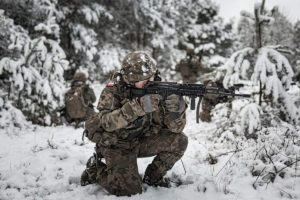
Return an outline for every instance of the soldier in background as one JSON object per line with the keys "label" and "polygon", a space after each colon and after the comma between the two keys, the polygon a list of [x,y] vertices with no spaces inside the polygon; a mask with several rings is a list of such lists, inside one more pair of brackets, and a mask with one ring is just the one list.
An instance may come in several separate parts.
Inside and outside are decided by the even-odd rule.
{"label": "soldier in background", "polygon": [[[201,103],[202,110],[201,108],[200,117],[201,121],[206,122],[211,122],[211,112],[215,107],[218,103],[220,103],[229,102],[229,106],[231,109],[231,106],[232,98],[228,97],[224,98],[226,97],[221,98],[217,96],[213,95],[205,95],[202,99]],[[210,80],[206,80],[205,82],[204,80],[204,85],[207,86],[212,87],[216,87],[223,88],[223,84],[221,80],[217,81]]]}
{"label": "soldier in background", "polygon": [[[203,97],[201,102],[202,104],[202,109],[200,113],[200,117],[201,121],[208,122],[212,121],[211,120],[211,112],[214,107],[219,103],[219,100],[217,96],[211,95],[207,95]],[[204,81],[204,83],[205,86],[216,87],[218,86],[217,83],[211,80],[208,80]]]}
{"label": "soldier in background", "polygon": [[[170,187],[169,180],[164,176],[182,156],[186,149],[188,141],[187,137],[182,133],[186,123],[186,104],[182,97],[174,94],[169,96],[164,100],[160,95],[156,94],[146,95],[140,98],[131,98],[126,90],[126,87],[144,88],[148,81],[155,80],[159,80],[156,65],[156,61],[143,51],[136,51],[127,55],[123,61],[120,73],[113,77],[113,82],[108,83],[102,92],[100,98],[97,108],[100,112],[93,116],[95,120],[95,127],[99,130],[92,135],[89,135],[95,131],[87,131],[87,137],[96,143],[96,156],[90,158],[87,163],[87,167],[82,174],[81,179],[82,186],[92,183],[97,183],[104,187],[110,193],[119,196],[129,196],[142,192],[142,182],[152,186]],[[149,164],[142,179],[138,171],[137,158],[155,156],[151,164]],[[105,163],[102,162],[101,155],[105,158]]]}
{"label": "soldier in background", "polygon": [[96,99],[94,91],[90,88],[88,84],[86,84],[87,78],[85,74],[81,72],[76,72],[73,78],[71,85],[71,89],[66,92],[65,97],[65,105],[66,107],[65,112],[66,120],[70,123],[75,122],[76,126],[77,128],[79,124],[79,123],[85,121],[88,117],[94,113],[93,104],[96,100]]}
{"label": "soldier in background", "polygon": [[208,68],[204,68],[201,62],[202,58],[201,53],[197,54],[198,55],[195,54],[193,49],[189,48],[186,51],[186,57],[183,59],[176,65],[175,70],[175,71],[180,72],[180,73],[182,77],[183,83],[196,83],[200,73],[207,73],[213,71]]}

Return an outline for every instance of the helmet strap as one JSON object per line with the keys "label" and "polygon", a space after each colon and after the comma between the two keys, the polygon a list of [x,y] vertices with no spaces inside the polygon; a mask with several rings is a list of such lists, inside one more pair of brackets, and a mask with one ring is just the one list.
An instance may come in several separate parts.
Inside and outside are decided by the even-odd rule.
{"label": "helmet strap", "polygon": [[160,75],[160,73],[157,69],[154,75],[154,81],[161,81],[162,79]]}

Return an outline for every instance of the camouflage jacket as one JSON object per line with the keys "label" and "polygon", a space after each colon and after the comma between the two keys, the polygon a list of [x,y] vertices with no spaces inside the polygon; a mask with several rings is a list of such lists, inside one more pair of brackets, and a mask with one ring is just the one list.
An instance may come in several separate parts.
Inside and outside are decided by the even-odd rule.
{"label": "camouflage jacket", "polygon": [[124,93],[121,88],[121,84],[108,84],[104,89],[101,94],[97,108],[99,111],[98,115],[100,124],[104,131],[103,131],[100,144],[105,145],[119,145],[123,143],[139,140],[138,138],[153,134],[159,134],[161,129],[168,129],[175,134],[177,133],[181,133],[186,123],[186,119],[185,112],[175,115],[167,111],[162,101],[159,105],[159,110],[146,114],[136,99],[130,99],[126,98]]}
{"label": "camouflage jacket", "polygon": [[91,105],[96,101],[96,97],[94,92],[93,89],[90,88],[89,85],[80,83],[78,84],[77,84],[73,82],[70,90],[74,90],[78,87],[81,87],[83,91],[83,98],[86,105]]}
{"label": "camouflage jacket", "polygon": [[96,101],[96,97],[94,92],[93,89],[92,89],[87,85],[83,87],[84,92],[84,96],[83,97],[85,102],[90,105],[94,103]]}

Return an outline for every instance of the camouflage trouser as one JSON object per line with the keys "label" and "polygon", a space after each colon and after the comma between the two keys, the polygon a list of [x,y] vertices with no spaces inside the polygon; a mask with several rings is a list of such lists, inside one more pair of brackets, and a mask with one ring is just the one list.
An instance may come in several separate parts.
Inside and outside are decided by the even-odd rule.
{"label": "camouflage trouser", "polygon": [[138,173],[137,158],[140,157],[145,157],[156,156],[152,162],[147,168],[145,172],[145,176],[153,180],[160,180],[173,166],[183,155],[187,146],[188,140],[184,134],[173,133],[168,130],[162,130],[159,134],[151,136],[143,137],[135,147],[129,149],[116,147],[110,148],[100,146],[98,150],[104,156],[107,165],[105,170],[98,170],[97,177],[97,182],[105,188],[109,193],[119,196],[127,196],[136,194],[142,192],[142,179]]}

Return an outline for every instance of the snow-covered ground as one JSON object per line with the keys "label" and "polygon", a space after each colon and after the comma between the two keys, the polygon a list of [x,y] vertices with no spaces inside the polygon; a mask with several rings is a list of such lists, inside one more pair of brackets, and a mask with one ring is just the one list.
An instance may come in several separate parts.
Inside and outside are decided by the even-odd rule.
{"label": "snow-covered ground", "polygon": [[[189,144],[182,161],[178,161],[167,175],[173,180],[179,179],[184,182],[180,187],[164,188],[145,187],[145,192],[131,197],[117,197],[109,194],[98,185],[80,186],[80,176],[85,167],[86,160],[92,155],[94,144],[86,140],[82,142],[82,128],[76,129],[70,126],[42,127],[28,124],[26,129],[9,128],[0,130],[0,200],[23,199],[50,199],[54,200],[61,199],[85,200],[102,199],[160,199],[173,200],[177,199],[228,200],[256,200],[295,199],[300,198],[300,176],[291,177],[287,179],[276,178],[274,183],[258,186],[254,189],[253,184],[259,182],[257,177],[252,176],[247,164],[251,159],[251,148],[257,144],[253,142],[244,143],[243,149],[235,153],[232,145],[227,144],[235,139],[228,133],[221,137],[218,143],[213,139],[218,128],[217,123],[196,123],[194,111],[187,111],[188,122],[184,131],[189,138]],[[138,159],[140,175],[142,175],[147,165],[151,162],[152,158]],[[209,153],[219,159],[216,164],[209,164]],[[103,85],[93,85],[98,97]]]}

